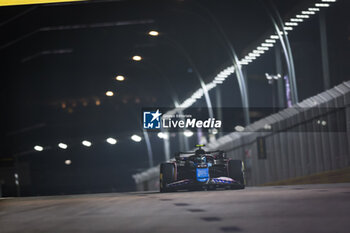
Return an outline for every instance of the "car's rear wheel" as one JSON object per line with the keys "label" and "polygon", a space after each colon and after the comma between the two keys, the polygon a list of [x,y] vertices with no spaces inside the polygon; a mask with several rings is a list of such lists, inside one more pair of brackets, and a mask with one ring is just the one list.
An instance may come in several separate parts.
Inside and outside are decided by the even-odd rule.
{"label": "car's rear wheel", "polygon": [[160,192],[167,192],[171,191],[171,189],[167,188],[167,184],[171,183],[175,181],[175,167],[173,163],[162,163],[160,166],[160,183],[159,181],[160,187]]}
{"label": "car's rear wheel", "polygon": [[245,187],[244,173],[243,168],[243,164],[241,160],[229,160],[228,163],[228,172],[229,177],[239,182],[240,184],[241,185],[236,188],[239,188],[244,189]]}

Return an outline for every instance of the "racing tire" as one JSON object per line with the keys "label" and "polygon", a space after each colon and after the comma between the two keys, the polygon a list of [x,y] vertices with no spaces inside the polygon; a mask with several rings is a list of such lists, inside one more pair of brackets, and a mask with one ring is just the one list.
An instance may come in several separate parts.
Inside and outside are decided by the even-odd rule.
{"label": "racing tire", "polygon": [[160,192],[168,192],[172,191],[172,190],[166,187],[166,185],[175,181],[175,167],[173,163],[162,163],[160,166],[160,179],[159,183],[160,187]]}
{"label": "racing tire", "polygon": [[243,168],[243,164],[241,160],[229,160],[228,163],[228,176],[233,179],[239,182],[240,184],[240,185],[236,187],[234,185],[233,188],[244,189],[245,187],[245,182]]}

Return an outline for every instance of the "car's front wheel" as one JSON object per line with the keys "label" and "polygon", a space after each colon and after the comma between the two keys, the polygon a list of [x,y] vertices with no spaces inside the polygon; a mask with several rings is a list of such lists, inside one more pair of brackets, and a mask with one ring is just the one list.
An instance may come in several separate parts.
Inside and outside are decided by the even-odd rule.
{"label": "car's front wheel", "polygon": [[167,192],[171,191],[168,187],[167,189],[167,184],[171,183],[175,181],[175,167],[173,163],[162,163],[160,166],[160,179],[159,183],[160,187],[160,192]]}
{"label": "car's front wheel", "polygon": [[244,189],[245,187],[244,171],[243,166],[243,162],[240,160],[229,160],[228,163],[228,172],[229,177],[239,182],[240,184],[239,188]]}

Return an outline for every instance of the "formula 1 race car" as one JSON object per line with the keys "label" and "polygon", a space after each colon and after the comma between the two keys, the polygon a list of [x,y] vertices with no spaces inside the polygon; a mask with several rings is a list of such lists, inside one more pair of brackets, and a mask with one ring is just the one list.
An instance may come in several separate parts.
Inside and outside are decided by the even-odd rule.
{"label": "formula 1 race car", "polygon": [[[160,192],[169,192],[179,190],[189,190],[212,189],[220,188],[233,189],[244,189],[245,187],[243,164],[241,160],[234,160],[226,158],[224,151],[206,151],[201,148],[205,145],[197,145],[198,149],[194,152],[180,152],[175,155],[175,162],[163,163],[160,166]],[[183,155],[187,155],[186,157],[181,156]]]}

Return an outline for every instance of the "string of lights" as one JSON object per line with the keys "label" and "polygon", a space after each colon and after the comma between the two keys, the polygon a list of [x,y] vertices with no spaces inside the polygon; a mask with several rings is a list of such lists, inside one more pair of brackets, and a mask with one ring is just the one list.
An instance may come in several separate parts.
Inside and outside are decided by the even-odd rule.
{"label": "string of lights", "polygon": [[[39,145],[35,145],[34,148],[34,150],[40,152],[45,150],[49,150],[53,148],[54,147],[49,146]],[[119,141],[118,139],[111,137],[109,137],[104,140],[107,144],[114,145],[118,143]],[[167,140],[170,138],[169,133],[163,132],[158,132],[157,134],[158,138]],[[137,143],[141,142],[143,139],[142,137],[136,134],[134,134],[129,138],[133,141]],[[89,147],[93,146],[93,144],[92,140],[82,140],[81,143],[81,145],[85,147]],[[57,147],[63,150],[65,150],[69,148],[69,145],[63,142],[59,142],[57,145]],[[183,133],[185,137],[191,137],[195,134],[193,132],[189,130],[185,130]],[[97,141],[100,142],[100,140]]]}
{"label": "string of lights", "polygon": [[[284,22],[284,27],[285,31],[291,31],[302,23],[311,17],[315,15],[323,8],[327,8],[331,6],[331,4],[336,2],[336,0],[322,0],[314,4],[314,6],[307,9],[303,9],[297,14],[293,17]],[[249,64],[274,47],[275,44],[279,38],[278,34],[272,34],[251,51],[239,61],[239,65],[244,66]],[[218,85],[222,85],[229,76],[233,74],[235,70],[233,66],[229,66],[221,71],[214,77],[212,81],[206,84],[207,91],[214,89]],[[168,114],[172,114],[176,113],[180,109],[185,109],[193,105],[195,102],[203,97],[204,92],[202,88],[201,88],[196,91],[188,98],[181,103],[178,107],[168,112]]]}

